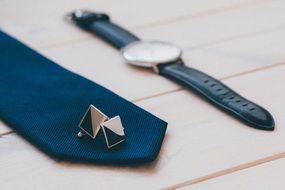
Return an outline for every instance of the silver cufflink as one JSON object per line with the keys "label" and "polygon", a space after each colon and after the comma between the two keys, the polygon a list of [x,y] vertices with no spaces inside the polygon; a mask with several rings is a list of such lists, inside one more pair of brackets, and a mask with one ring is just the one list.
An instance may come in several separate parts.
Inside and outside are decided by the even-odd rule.
{"label": "silver cufflink", "polygon": [[101,132],[103,133],[106,143],[108,148],[111,148],[125,141],[125,137],[124,130],[121,120],[119,116],[116,116],[112,118],[110,118],[107,116],[97,108],[91,104],[87,110],[79,124],[80,131],[77,135],[78,137],[82,137],[86,135],[87,135],[92,138],[95,139],[97,135]]}

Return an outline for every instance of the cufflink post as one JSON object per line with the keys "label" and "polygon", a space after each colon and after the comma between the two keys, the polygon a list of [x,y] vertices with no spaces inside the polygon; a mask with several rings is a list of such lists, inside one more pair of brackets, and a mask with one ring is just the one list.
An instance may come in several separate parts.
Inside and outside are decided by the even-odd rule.
{"label": "cufflink post", "polygon": [[86,135],[87,134],[83,131],[79,131],[77,135],[79,138],[80,138]]}

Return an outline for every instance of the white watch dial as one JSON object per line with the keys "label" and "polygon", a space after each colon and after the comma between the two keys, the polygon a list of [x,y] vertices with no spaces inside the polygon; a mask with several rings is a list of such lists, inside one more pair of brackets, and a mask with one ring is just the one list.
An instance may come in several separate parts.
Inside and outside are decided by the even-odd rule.
{"label": "white watch dial", "polygon": [[132,64],[146,67],[150,67],[154,65],[155,64],[161,63],[165,63],[176,60],[180,57],[182,53],[181,49],[171,44],[165,42],[153,41],[138,41],[128,45],[124,48],[122,50],[123,57],[127,60],[128,63]]}

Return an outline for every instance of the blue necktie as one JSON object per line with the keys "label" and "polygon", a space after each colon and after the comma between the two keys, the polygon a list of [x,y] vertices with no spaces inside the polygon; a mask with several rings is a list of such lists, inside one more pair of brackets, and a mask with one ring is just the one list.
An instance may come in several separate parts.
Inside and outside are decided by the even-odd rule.
{"label": "blue necktie", "polygon": [[[49,60],[11,37],[0,31],[0,118],[19,134],[39,149],[55,159],[77,162],[84,162],[103,164],[113,164],[136,165],[148,162],[154,160],[158,154],[165,134],[167,123],[99,85],[67,70]],[[87,108],[90,104],[94,105],[110,117],[120,116],[125,129],[126,141],[120,146],[109,149],[102,145],[100,138],[96,139],[87,138],[85,139],[80,139],[76,136],[79,130],[78,125]]]}

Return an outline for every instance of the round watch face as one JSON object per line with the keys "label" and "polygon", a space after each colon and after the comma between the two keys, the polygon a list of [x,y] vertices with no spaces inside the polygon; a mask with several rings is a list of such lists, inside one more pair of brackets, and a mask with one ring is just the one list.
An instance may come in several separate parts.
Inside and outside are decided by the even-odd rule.
{"label": "round watch face", "polygon": [[130,44],[125,47],[121,50],[124,58],[125,58],[128,63],[141,66],[147,67],[151,67],[155,64],[161,63],[165,63],[176,60],[180,57],[182,53],[181,49],[171,44],[165,42],[153,41],[138,41]]}

